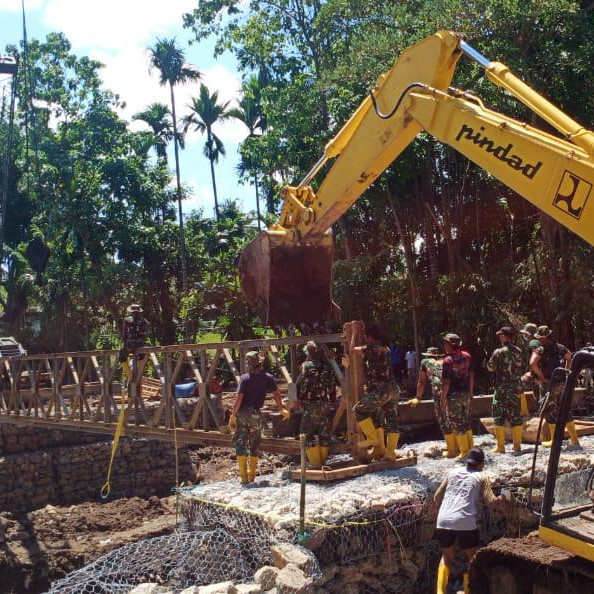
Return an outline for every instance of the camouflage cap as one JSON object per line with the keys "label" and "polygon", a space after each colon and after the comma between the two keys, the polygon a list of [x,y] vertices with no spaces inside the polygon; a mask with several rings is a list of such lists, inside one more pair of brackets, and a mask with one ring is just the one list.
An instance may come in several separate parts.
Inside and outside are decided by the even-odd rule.
{"label": "camouflage cap", "polygon": [[439,349],[436,347],[429,347],[426,352],[422,352],[422,355],[426,357],[439,357],[443,355],[439,353]]}
{"label": "camouflage cap", "polygon": [[258,351],[249,351],[245,356],[246,365],[249,369],[253,369],[257,368],[261,366],[263,361],[263,357],[261,355]]}
{"label": "camouflage cap", "polygon": [[311,340],[306,343],[306,344],[303,349],[306,354],[309,353],[314,353],[318,350],[318,346],[316,342],[312,340]]}
{"label": "camouflage cap", "polygon": [[447,342],[453,346],[460,346],[462,343],[461,337],[454,333],[448,333],[443,336],[443,341]]}
{"label": "camouflage cap", "polygon": [[524,327],[520,332],[522,334],[528,334],[534,336],[536,333],[538,328],[536,324],[532,323],[527,323]]}
{"label": "camouflage cap", "polygon": [[548,327],[549,326],[543,325],[538,327],[536,332],[535,335],[536,338],[543,338],[551,336],[553,334],[553,330]]}
{"label": "camouflage cap", "polygon": [[135,312],[142,313],[143,311],[142,307],[138,304],[132,304],[127,307],[127,313],[133,313]]}

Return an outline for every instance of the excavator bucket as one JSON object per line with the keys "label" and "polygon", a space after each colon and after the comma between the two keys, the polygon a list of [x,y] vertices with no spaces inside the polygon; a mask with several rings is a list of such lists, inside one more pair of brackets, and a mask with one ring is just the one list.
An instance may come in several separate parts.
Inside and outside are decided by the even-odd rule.
{"label": "excavator bucket", "polygon": [[319,239],[300,242],[291,241],[284,232],[262,231],[242,252],[239,262],[239,275],[242,289],[248,301],[266,325],[278,325],[320,322],[332,319],[337,308],[333,303],[331,294],[334,247],[332,235],[327,233]]}

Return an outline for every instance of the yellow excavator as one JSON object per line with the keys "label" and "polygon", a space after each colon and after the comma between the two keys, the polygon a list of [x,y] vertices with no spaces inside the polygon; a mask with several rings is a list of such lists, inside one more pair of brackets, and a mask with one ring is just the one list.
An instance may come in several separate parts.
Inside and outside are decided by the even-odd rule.
{"label": "yellow excavator", "polygon": [[[246,297],[265,323],[273,325],[328,320],[335,316],[336,308],[332,300],[333,241],[330,228],[342,215],[422,131],[451,146],[590,244],[594,246],[594,133],[576,122],[518,78],[502,63],[490,61],[469,45],[462,34],[441,31],[406,49],[338,133],[326,146],[323,155],[298,186],[285,186],[282,191],[284,201],[279,221],[258,236],[242,253],[239,264],[240,281]],[[583,367],[594,367],[594,351],[585,349],[575,355],[566,383],[550,456],[539,534],[543,540],[590,561],[594,561],[594,516],[591,503],[558,512],[555,506],[555,487],[564,428],[576,379]],[[488,109],[477,95],[450,86],[457,62],[464,54],[483,68],[489,80],[515,97],[559,132],[559,137]],[[316,192],[309,184],[331,158],[331,163]]]}

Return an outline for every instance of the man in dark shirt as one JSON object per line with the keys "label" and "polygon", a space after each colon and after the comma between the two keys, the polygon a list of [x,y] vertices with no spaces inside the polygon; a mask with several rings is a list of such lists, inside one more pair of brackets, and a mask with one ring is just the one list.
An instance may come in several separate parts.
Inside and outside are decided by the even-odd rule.
{"label": "man in dark shirt", "polygon": [[471,355],[461,348],[462,341],[458,334],[449,333],[444,336],[443,342],[446,355],[443,362],[442,383],[442,400],[445,404],[447,417],[450,424],[454,429],[456,441],[460,452],[459,459],[464,460],[469,450],[473,447],[472,430],[470,423],[470,402],[473,391],[474,374],[471,370]]}
{"label": "man in dark shirt", "polygon": [[263,359],[257,351],[249,351],[246,356],[246,364],[248,373],[241,376],[236,400],[229,424],[230,430],[234,433],[233,442],[237,455],[237,459],[242,484],[253,482],[256,474],[259,458],[259,450],[263,420],[261,412],[267,393],[272,393],[283,419],[289,419],[290,413],[283,406],[281,395],[272,376],[263,370]]}
{"label": "man in dark shirt", "polygon": [[131,377],[131,370],[128,361],[128,356],[133,353],[139,348],[145,346],[148,327],[148,322],[143,316],[143,311],[140,305],[136,304],[131,304],[127,309],[127,315],[124,319],[122,329],[123,346],[119,353],[119,360],[124,371],[129,380]]}
{"label": "man in dark shirt", "polygon": [[[553,340],[553,331],[547,326],[539,326],[535,336],[541,344],[533,350],[530,361],[530,368],[540,385],[549,390],[549,394],[547,406],[545,413],[545,418],[549,426],[550,434],[550,440],[541,442],[544,447],[551,447],[555,430],[559,401],[564,389],[565,382],[557,378],[551,383],[554,370],[560,367],[570,368],[572,353],[563,345]],[[570,411],[566,424],[566,428],[570,436],[571,446],[579,447],[579,441],[573,418]]]}

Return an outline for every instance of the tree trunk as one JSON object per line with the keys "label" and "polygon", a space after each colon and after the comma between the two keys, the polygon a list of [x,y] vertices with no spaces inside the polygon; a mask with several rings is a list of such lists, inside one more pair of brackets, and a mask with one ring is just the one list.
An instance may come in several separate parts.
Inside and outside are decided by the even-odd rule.
{"label": "tree trunk", "polygon": [[181,178],[180,172],[178,143],[177,132],[177,124],[175,103],[173,86],[170,82],[170,91],[172,110],[172,116],[174,131],[174,149],[176,173],[178,210],[179,222],[179,234],[180,251],[182,275],[182,289],[185,294],[188,290],[187,267],[187,262],[185,240],[183,216],[182,203]]}
{"label": "tree trunk", "polygon": [[407,234],[405,234],[396,210],[391,192],[388,186],[387,191],[387,197],[393,213],[394,221],[404,249],[407,274],[409,280],[411,295],[413,332],[414,336],[415,351],[417,355],[417,360],[419,360],[420,354],[419,334],[418,325],[418,293],[414,277],[414,256],[411,241]]}
{"label": "tree trunk", "polygon": [[216,183],[214,167],[214,159],[212,155],[212,139],[210,131],[208,133],[209,137],[208,138],[209,145],[211,149],[209,157],[211,173],[215,206],[215,220],[218,221],[219,219],[219,211],[217,190]]}
{"label": "tree trunk", "polygon": [[256,203],[257,219],[258,229],[260,232],[261,228],[261,216],[260,211],[259,196],[259,192],[257,174],[254,174],[254,179],[256,198]]}

